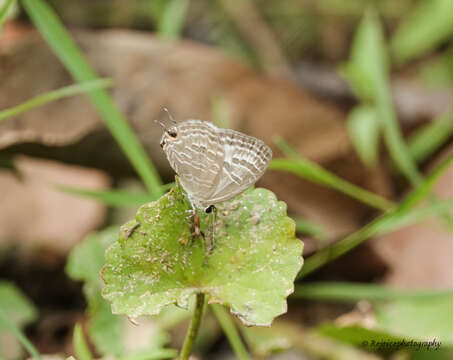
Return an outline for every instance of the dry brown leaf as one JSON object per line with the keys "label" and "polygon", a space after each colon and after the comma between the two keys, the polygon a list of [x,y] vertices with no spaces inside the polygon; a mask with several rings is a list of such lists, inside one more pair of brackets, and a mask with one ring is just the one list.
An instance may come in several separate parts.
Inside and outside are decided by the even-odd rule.
{"label": "dry brown leaf", "polygon": [[[389,270],[384,280],[386,284],[404,288],[451,288],[453,284],[453,269],[451,265],[453,261],[453,232],[446,227],[438,217],[407,227],[376,239],[372,243],[373,248],[388,266]],[[434,192],[439,200],[451,198],[453,194],[453,170],[451,166],[441,177],[435,186]],[[431,169],[449,154],[453,153],[453,147],[449,146],[431,165]]]}
{"label": "dry brown leaf", "polygon": [[48,161],[24,157],[18,157],[15,162],[21,178],[9,171],[0,171],[0,197],[2,204],[0,211],[0,247],[15,245],[22,249],[49,249],[57,253],[64,254],[72,248],[79,240],[102,224],[105,214],[105,206],[88,199],[81,198],[57,191],[52,185],[61,185],[82,187],[96,190],[103,189],[109,185],[109,179],[105,174],[99,171]]}
{"label": "dry brown leaf", "polygon": [[[168,107],[176,119],[198,118],[211,121],[214,98],[219,98],[228,106],[231,127],[260,138],[270,145],[275,134],[283,136],[303,155],[372,190],[388,195],[389,187],[386,172],[365,169],[353,154],[344,124],[344,114],[327,104],[319,101],[293,84],[268,78],[233,60],[213,48],[191,42],[166,42],[147,34],[130,31],[79,32],[77,38],[87,57],[101,75],[115,78],[113,97],[143,141],[154,162],[165,177],[170,179],[172,172],[158,144],[162,129],[152,121],[163,116],[162,107]],[[30,111],[14,119],[9,119],[0,124],[0,148],[8,147],[12,150],[105,169],[111,174],[122,176],[130,174],[131,167],[101,123],[100,119],[84,96],[77,96]],[[291,212],[316,221],[326,226],[332,238],[337,238],[357,228],[363,220],[364,207],[340,194],[305,182],[290,174],[269,172],[263,179],[262,184],[274,190],[282,200],[288,201]],[[11,106],[39,93],[70,83],[70,78],[37,35],[30,35],[17,44],[13,52],[0,57],[5,66],[0,67],[0,108]]]}

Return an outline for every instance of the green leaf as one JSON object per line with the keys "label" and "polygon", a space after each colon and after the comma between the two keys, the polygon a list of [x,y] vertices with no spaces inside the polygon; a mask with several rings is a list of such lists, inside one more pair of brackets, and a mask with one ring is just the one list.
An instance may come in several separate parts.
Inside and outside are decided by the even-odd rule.
{"label": "green leaf", "polygon": [[241,327],[242,333],[248,345],[253,351],[253,353],[261,357],[267,357],[272,354],[272,353],[290,349],[294,346],[292,339],[285,333],[285,329],[274,325],[270,328],[254,327]]}
{"label": "green leaf", "polygon": [[294,294],[290,297],[308,299],[325,300],[337,302],[356,302],[361,300],[374,301],[380,301],[402,299],[406,300],[417,299],[426,299],[446,297],[451,298],[453,295],[453,290],[405,290],[393,288],[387,286],[372,284],[366,284],[342,282],[313,282],[311,283],[305,283],[301,285],[297,285]]}
{"label": "green leaf", "polygon": [[6,0],[3,5],[4,6],[0,7],[0,33],[2,29],[2,26],[4,22],[10,13],[10,12],[12,8],[13,4],[15,4],[16,0]]}
{"label": "green leaf", "polygon": [[37,311],[35,307],[16,286],[11,283],[4,281],[0,281],[0,310],[15,324],[20,327],[24,326],[37,319]]}
{"label": "green leaf", "polygon": [[350,54],[350,59],[341,72],[349,82],[356,94],[363,100],[369,99],[374,100],[378,97],[379,87],[386,85],[389,66],[389,62],[382,31],[377,16],[371,8],[365,14],[360,24],[354,37]]}
{"label": "green leaf", "polygon": [[[51,7],[44,0],[22,0],[22,4],[28,15],[49,45],[73,77],[80,82],[95,80],[97,76]],[[161,189],[162,182],[157,171],[142,146],[124,117],[115,105],[110,97],[105,90],[91,90],[88,95],[97,110],[104,120],[106,125],[141,177],[150,192],[155,194],[162,195],[163,193]]]}
{"label": "green leaf", "polygon": [[449,112],[433,120],[429,123],[419,129],[408,138],[408,144],[411,155],[418,163],[422,162],[428,158],[447,142],[447,141],[453,134],[453,114]]}
{"label": "green leaf", "polygon": [[435,339],[444,345],[451,346],[453,345],[453,314],[453,296],[436,297],[408,300],[399,300],[384,304],[378,304],[376,307],[376,318],[380,327],[395,334],[398,334],[407,338],[429,341]]}
{"label": "green leaf", "polygon": [[394,34],[391,43],[391,48],[393,56],[398,63],[402,64],[418,56],[426,54],[443,42],[448,40],[453,33],[453,23],[452,19],[453,9],[453,2],[450,0],[421,0],[415,8],[409,13],[406,16]]}
{"label": "green leaf", "polygon": [[410,181],[414,186],[418,185],[422,182],[422,178],[408,150],[401,133],[392,101],[389,83],[389,66],[386,45],[382,28],[378,16],[371,8],[364,16],[357,30],[353,43],[349,63],[345,66],[354,68],[354,74],[360,74],[360,83],[351,82],[353,88],[357,87],[361,88],[362,98],[366,98],[372,101],[375,107],[380,124],[383,131],[385,143],[396,166]]}
{"label": "green leaf", "polygon": [[88,235],[81,243],[74,247],[69,256],[66,266],[66,271],[71,278],[84,281],[84,292],[88,302],[88,307],[90,315],[90,321],[87,329],[90,336],[99,352],[103,354],[108,354],[121,355],[123,351],[122,341],[124,329],[124,320],[120,317],[112,315],[108,303],[101,297],[102,283],[99,273],[104,263],[104,253],[107,247],[114,242],[118,231],[117,227],[111,227],[101,232]]}
{"label": "green leaf", "polygon": [[[90,234],[79,244],[70,253],[66,267],[66,271],[71,278],[84,281],[84,292],[87,299],[90,318],[87,329],[89,335],[98,351],[105,355],[126,356],[150,356],[156,352],[171,350],[161,348],[168,340],[167,335],[157,323],[141,323],[140,327],[131,326],[126,318],[112,314],[109,303],[104,300],[101,295],[103,284],[99,273],[104,263],[104,252],[116,239],[119,227],[111,227],[99,232]],[[149,339],[143,347],[131,348],[127,341],[127,337],[133,336],[133,331],[137,329],[145,333],[149,333]]]}
{"label": "green leaf", "polygon": [[37,96],[21,104],[11,108],[0,111],[0,121],[15,116],[32,109],[46,104],[53,101],[64,98],[87,92],[95,89],[99,89],[111,86],[114,83],[109,79],[97,79],[95,80],[69,86]]}
{"label": "green leaf", "polygon": [[[165,306],[175,303],[182,307],[187,307],[190,296],[200,292],[207,294],[210,303],[224,304],[246,324],[268,326],[274,318],[287,311],[286,298],[293,290],[293,281],[303,262],[301,255],[303,245],[295,236],[295,224],[286,214],[286,204],[277,201],[274,194],[264,189],[250,189],[236,198],[218,205],[217,220],[215,227],[215,246],[210,254],[206,255],[202,240],[198,238],[190,245],[191,225],[186,213],[191,207],[180,187],[176,186],[159,200],[142,206],[137,212],[136,221],[130,221],[121,227],[119,239],[106,253],[106,264],[102,271],[105,284],[103,296],[112,303],[112,311],[132,317],[159,313]],[[209,214],[200,214],[202,227],[206,237],[210,237]]]}
{"label": "green leaf", "polygon": [[20,329],[26,325],[37,319],[37,311],[33,304],[11,283],[3,281],[0,284],[0,343],[9,344],[8,348],[0,347],[0,359],[3,355],[6,358],[18,358],[21,354],[20,343],[24,346],[31,355],[36,359],[40,358],[39,354],[31,343],[25,336]]}
{"label": "green leaf", "polygon": [[415,360],[446,360],[451,358],[451,348],[447,348],[437,339],[430,338],[426,340],[395,334],[378,326],[374,328],[370,328],[359,325],[350,325],[344,326],[333,324],[325,324],[316,328],[316,332],[322,335],[327,336],[336,340],[364,348],[366,350],[383,354],[387,354],[394,353],[404,349],[406,354],[410,354],[410,359]]}
{"label": "green leaf", "polygon": [[166,6],[164,11],[160,18],[158,25],[158,32],[161,36],[172,39],[178,38],[182,29],[183,28],[190,2],[189,0],[170,0]]}
{"label": "green leaf", "polygon": [[[405,338],[389,333],[385,330],[369,329],[359,325],[341,326],[333,324],[324,324],[316,328],[316,332],[322,335],[330,337],[337,340],[365,348],[371,351],[375,351],[394,352],[396,351],[401,347],[397,345],[402,342]],[[385,349],[385,344],[395,344],[395,346],[390,346]]]}
{"label": "green leaf", "polygon": [[75,352],[79,360],[93,360],[93,357],[84,337],[81,325],[77,323],[74,328],[73,337],[73,344]]}
{"label": "green leaf", "polygon": [[349,134],[349,136],[355,149],[361,160],[365,165],[370,166],[377,165],[379,154],[379,145],[380,125],[375,108],[368,106],[358,106],[349,113],[347,123],[347,127]]}

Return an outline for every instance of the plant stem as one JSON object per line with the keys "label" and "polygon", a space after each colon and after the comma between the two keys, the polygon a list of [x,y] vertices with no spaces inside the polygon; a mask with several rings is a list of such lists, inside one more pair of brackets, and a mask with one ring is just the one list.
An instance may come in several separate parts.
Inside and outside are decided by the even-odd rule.
{"label": "plant stem", "polygon": [[231,345],[236,355],[239,360],[251,360],[251,358],[247,351],[246,347],[242,341],[237,329],[236,328],[233,321],[228,313],[222,305],[213,304],[211,307]]}
{"label": "plant stem", "polygon": [[195,340],[201,323],[201,319],[205,300],[205,295],[201,293],[196,295],[196,300],[195,307],[192,319],[188,329],[180,355],[179,360],[188,360],[191,353],[192,347]]}
{"label": "plant stem", "polygon": [[32,343],[31,343],[20,329],[0,310],[0,326],[2,324],[12,332],[17,339],[25,348],[29,353],[33,359],[38,360],[42,359],[39,353]]}

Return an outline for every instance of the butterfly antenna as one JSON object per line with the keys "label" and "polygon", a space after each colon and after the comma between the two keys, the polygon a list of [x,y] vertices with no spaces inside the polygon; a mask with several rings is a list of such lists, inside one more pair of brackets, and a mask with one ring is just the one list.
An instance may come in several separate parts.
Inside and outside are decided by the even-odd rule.
{"label": "butterfly antenna", "polygon": [[166,131],[167,129],[167,127],[162,122],[158,120],[154,120],[154,122],[160,124]]}
{"label": "butterfly antenna", "polygon": [[169,111],[165,106],[163,109],[167,114],[170,120],[176,125],[177,123],[175,119],[173,117]]}

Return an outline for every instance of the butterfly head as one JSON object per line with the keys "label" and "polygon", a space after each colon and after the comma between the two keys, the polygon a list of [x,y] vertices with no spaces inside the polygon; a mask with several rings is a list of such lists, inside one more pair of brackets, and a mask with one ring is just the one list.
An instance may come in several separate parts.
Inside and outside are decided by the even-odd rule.
{"label": "butterfly head", "polygon": [[154,121],[158,123],[164,128],[164,133],[161,138],[160,144],[161,148],[165,150],[165,148],[168,143],[173,141],[177,139],[178,135],[177,123],[176,122],[170,113],[167,108],[162,109],[167,113],[168,116],[170,121],[175,125],[168,127],[163,123],[157,120]]}
{"label": "butterfly head", "polygon": [[165,150],[165,148],[167,145],[169,143],[176,140],[178,137],[178,130],[176,126],[171,126],[173,127],[166,128],[161,138],[160,144],[161,148]]}

